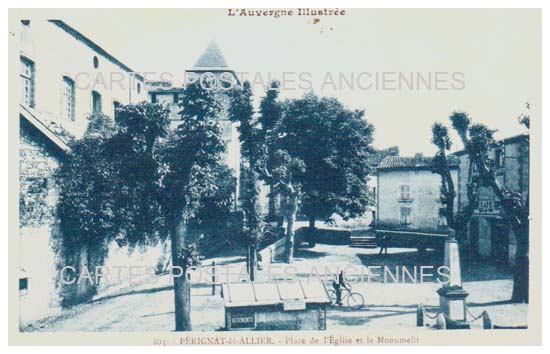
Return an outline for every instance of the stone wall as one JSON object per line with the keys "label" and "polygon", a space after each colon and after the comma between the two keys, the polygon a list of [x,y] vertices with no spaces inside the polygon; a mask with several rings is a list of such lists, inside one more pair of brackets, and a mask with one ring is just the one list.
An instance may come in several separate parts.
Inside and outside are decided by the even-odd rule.
{"label": "stone wall", "polygon": [[58,259],[56,252],[57,246],[52,236],[56,231],[56,219],[55,212],[58,194],[53,175],[59,164],[59,159],[38,132],[34,131],[28,126],[22,123],[20,134],[20,212],[19,255],[20,259],[19,274],[20,281],[26,280],[26,289],[20,289],[20,321],[21,325],[48,315],[58,312],[60,300],[56,283],[56,266]]}
{"label": "stone wall", "polygon": [[[55,173],[65,155],[59,149],[24,119],[20,119],[21,124],[20,135],[20,187],[19,278],[22,284],[19,294],[20,318],[20,326],[24,327],[31,322],[59,313],[62,306],[75,304],[122,290],[132,285],[128,269],[136,269],[142,273],[147,269],[155,269],[158,261],[166,252],[162,244],[141,249],[131,250],[125,246],[120,248],[114,240],[109,244],[106,258],[98,259],[97,250],[92,246],[84,244],[71,255],[62,252],[59,224],[56,212],[59,195],[59,191],[55,181]],[[76,268],[76,274],[66,273],[67,278],[80,276],[85,266],[94,277],[95,265],[103,266],[108,270],[114,271],[118,267],[123,269],[120,277],[113,278],[108,282],[91,283],[85,280],[78,284],[62,286],[59,272],[65,265]],[[137,274],[134,280],[142,279],[149,274]]]}
{"label": "stone wall", "polygon": [[21,226],[37,227],[47,225],[53,225],[55,222],[55,208],[58,196],[58,190],[55,185],[54,174],[59,165],[59,158],[52,154],[48,148],[46,142],[40,137],[38,132],[34,132],[26,126],[22,126],[20,133],[20,222]]}

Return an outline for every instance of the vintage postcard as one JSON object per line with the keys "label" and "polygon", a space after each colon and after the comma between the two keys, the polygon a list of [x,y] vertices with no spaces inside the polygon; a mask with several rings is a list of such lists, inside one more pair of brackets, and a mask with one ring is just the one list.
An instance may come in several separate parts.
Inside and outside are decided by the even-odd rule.
{"label": "vintage postcard", "polygon": [[20,345],[92,345],[113,344],[167,346],[208,345],[536,345],[541,343],[541,9],[441,9],[247,8],[179,9],[10,9],[9,14],[9,106],[10,158],[9,309],[10,343]]}

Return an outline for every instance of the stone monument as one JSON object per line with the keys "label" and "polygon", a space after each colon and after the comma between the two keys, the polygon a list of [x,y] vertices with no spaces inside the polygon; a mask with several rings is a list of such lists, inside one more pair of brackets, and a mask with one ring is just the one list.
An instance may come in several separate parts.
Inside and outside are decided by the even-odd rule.
{"label": "stone monument", "polygon": [[[462,287],[460,259],[458,242],[455,237],[455,231],[449,228],[449,234],[444,247],[444,264],[449,270],[449,282],[444,284],[438,291],[440,303],[440,311],[444,314],[446,322],[444,327],[447,329],[467,329],[471,327],[466,321],[466,304],[465,300],[468,294]],[[440,325],[437,326],[442,329]]]}

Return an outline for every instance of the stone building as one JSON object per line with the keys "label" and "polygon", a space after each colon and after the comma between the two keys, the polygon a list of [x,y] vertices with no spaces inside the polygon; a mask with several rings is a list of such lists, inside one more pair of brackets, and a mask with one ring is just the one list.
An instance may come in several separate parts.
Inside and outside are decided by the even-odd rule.
{"label": "stone building", "polygon": [[[441,212],[441,176],[432,172],[431,159],[418,154],[414,157],[386,156],[378,166],[376,177],[377,181],[376,196],[377,204],[376,227],[378,237],[385,236],[389,239],[389,245],[415,247],[427,247],[436,246],[445,239],[447,225],[446,220]],[[451,176],[456,185],[459,178],[459,172],[458,165],[451,165]],[[455,209],[458,203],[455,199]]]}
{"label": "stone building", "polygon": [[[389,156],[399,157],[399,146],[393,146],[385,149],[373,149],[373,154],[369,156],[369,165],[372,171],[372,176],[376,176],[377,171],[378,167],[385,158]],[[374,197],[373,200],[373,205],[369,205],[370,217],[369,223],[373,226],[376,221],[376,217],[377,211],[376,212],[377,204],[376,196],[377,194],[377,178],[369,178],[368,183],[368,187],[372,192]]]}
{"label": "stone building", "polygon": [[[55,171],[70,152],[69,140],[82,137],[88,125],[88,117],[99,112],[114,119],[116,107],[121,104],[131,104],[146,101],[167,103],[171,108],[172,127],[177,126],[181,88],[175,88],[163,82],[145,82],[144,78],[77,30],[61,20],[36,21],[22,20],[19,27],[20,78],[20,95],[19,110],[20,132],[20,231],[19,235],[20,265],[19,283],[21,326],[60,311],[61,302],[60,268],[65,265],[60,258],[56,211],[58,192],[54,178]],[[202,79],[213,80],[220,85],[227,85],[228,80],[238,82],[237,76],[228,66],[216,42],[211,42],[194,67],[186,71],[187,80]],[[150,249],[144,254],[137,252],[129,253],[127,247],[121,247],[112,241],[104,266],[108,267],[155,266],[167,251],[163,244]],[[223,139],[227,145],[226,161],[238,180],[240,173],[240,147],[236,126],[227,119],[228,99],[220,89],[220,97],[224,107],[220,121]],[[102,282],[98,290],[103,294],[117,289]],[[87,266],[89,256],[81,252],[79,267]],[[79,286],[75,296],[79,297],[89,290]],[[129,275],[119,273],[121,286]],[[238,186],[234,195],[238,201]]]}
{"label": "stone building", "polygon": [[[490,187],[479,186],[476,191],[478,202],[469,225],[468,239],[464,241],[467,250],[473,256],[492,259],[500,263],[513,263],[515,254],[515,237],[509,226],[502,216],[500,202]],[[498,141],[489,156],[493,162],[497,179],[501,185],[510,190],[521,193],[523,202],[527,204],[529,197],[529,137],[525,134],[521,134]],[[461,210],[469,203],[467,191],[468,184],[477,173],[475,166],[471,166],[468,154],[464,151],[460,151],[453,154],[459,158],[458,194],[457,196],[458,206]]]}
{"label": "stone building", "polygon": [[52,176],[69,149],[65,142],[58,137],[33,115],[31,111],[21,105],[20,120],[20,198],[19,202],[20,214],[19,253],[20,258],[19,277],[20,311],[22,322],[41,317],[52,312],[59,304],[55,275],[57,261],[52,237],[55,227],[56,218],[55,211],[58,193]]}
{"label": "stone building", "polygon": [[20,231],[18,237],[18,244],[20,264],[19,272],[20,320],[21,325],[54,313],[59,310],[60,302],[57,272],[60,261],[55,243],[56,223],[56,209],[58,194],[53,174],[70,149],[67,144],[70,137],[81,137],[87,126],[87,117],[94,113],[101,113],[113,117],[115,105],[134,103],[147,99],[143,85],[143,79],[128,67],[85,36],[61,20],[37,21],[21,20],[19,31],[19,56],[20,66],[19,77],[20,91],[19,110],[20,134],[19,164],[20,174],[20,198],[19,205]]}

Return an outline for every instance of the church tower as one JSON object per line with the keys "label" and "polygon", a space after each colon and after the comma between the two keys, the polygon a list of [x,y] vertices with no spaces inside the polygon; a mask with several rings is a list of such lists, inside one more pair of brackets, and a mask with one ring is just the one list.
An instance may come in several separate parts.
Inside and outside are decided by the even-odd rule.
{"label": "church tower", "polygon": [[[235,123],[231,122],[228,117],[229,98],[224,90],[239,84],[239,81],[234,71],[230,69],[217,43],[213,39],[192,68],[185,71],[185,81],[184,85],[194,81],[199,80],[206,85],[213,84],[217,86],[216,91],[223,107],[219,120],[220,126],[222,130],[222,138],[226,145],[226,154],[225,159],[226,163],[233,171],[234,176],[237,181],[234,199],[236,204],[239,199],[240,171],[241,158],[239,138]],[[150,101],[154,103],[158,102],[170,104],[172,121],[171,127],[174,128],[179,124],[179,106],[180,96],[183,88],[179,87],[172,87],[170,84],[161,82],[153,82],[149,84],[149,93]]]}

